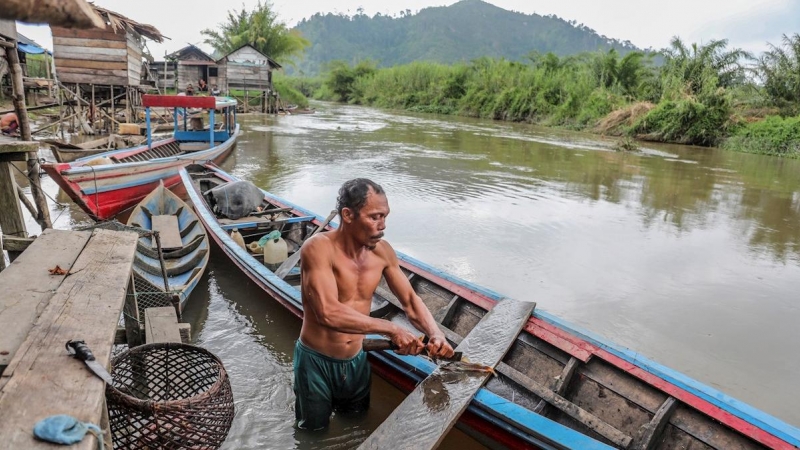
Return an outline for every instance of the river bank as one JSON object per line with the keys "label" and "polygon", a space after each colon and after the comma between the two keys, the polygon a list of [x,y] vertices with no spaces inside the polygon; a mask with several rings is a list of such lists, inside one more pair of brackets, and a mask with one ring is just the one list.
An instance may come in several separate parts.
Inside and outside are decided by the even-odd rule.
{"label": "river bank", "polygon": [[636,52],[622,56],[612,52],[561,57],[551,54],[532,57],[528,63],[482,58],[468,63],[449,65],[427,62],[419,62],[388,68],[377,68],[373,63],[364,62],[351,66],[341,62],[332,63],[325,74],[316,78],[282,78],[282,84],[316,99],[402,110],[527,123],[658,142],[720,147],[737,151],[797,158],[800,154],[800,124],[795,107],[770,97],[768,93],[727,69],[715,68],[712,63],[689,59],[678,61],[667,59],[663,66],[653,67],[652,56]]}

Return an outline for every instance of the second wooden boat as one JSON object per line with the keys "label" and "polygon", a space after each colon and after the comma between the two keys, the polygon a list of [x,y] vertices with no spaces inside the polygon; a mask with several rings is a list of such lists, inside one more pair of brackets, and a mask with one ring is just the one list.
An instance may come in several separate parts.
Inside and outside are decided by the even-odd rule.
{"label": "second wooden boat", "polygon": [[[143,103],[146,108],[147,128],[147,144],[135,147],[107,152],[78,159],[71,163],[43,164],[42,167],[75,202],[95,220],[106,220],[134,206],[157,186],[160,180],[169,188],[179,183],[178,169],[193,162],[221,162],[234,148],[239,129],[236,123],[235,100],[224,97],[199,97],[143,95]],[[175,127],[173,137],[156,142],[152,142],[152,132],[149,120],[151,107],[168,107],[173,109]],[[201,108],[209,110],[209,122],[216,125],[205,130],[189,130],[187,108]],[[218,108],[222,113],[225,121],[217,128],[215,120],[215,112]],[[177,119],[180,112],[184,121]],[[178,128],[182,122],[183,129]]]}
{"label": "second wooden boat", "polygon": [[[542,311],[534,311],[488,383],[481,388],[456,426],[491,448],[594,449],[707,449],[727,450],[800,448],[800,430],[697,381]],[[291,270],[284,279],[266,267],[260,259],[235,242],[228,233],[238,229],[248,245],[276,229],[289,244],[289,249],[296,252],[307,237],[325,223],[322,217],[264,190],[261,211],[233,220],[217,217],[204,196],[209,190],[239,180],[212,165],[192,165],[180,171],[183,183],[199,217],[211,237],[235,264],[273,299],[301,318],[303,314],[299,269]],[[499,294],[456,277],[398,252],[401,268],[454,347],[470,333],[483,316],[504,298]],[[419,356],[402,356],[390,351],[369,353],[374,372],[408,393],[438,366]],[[383,280],[374,295],[371,315],[411,327],[398,301]]]}
{"label": "second wooden boat", "polygon": [[165,264],[163,268],[160,262],[157,243],[154,237],[140,237],[133,267],[134,275],[137,279],[137,295],[165,293],[167,297],[178,295],[182,307],[202,276],[209,260],[209,242],[203,228],[191,207],[190,207],[161,183],[133,209],[128,221],[128,225],[159,233],[162,253]]}

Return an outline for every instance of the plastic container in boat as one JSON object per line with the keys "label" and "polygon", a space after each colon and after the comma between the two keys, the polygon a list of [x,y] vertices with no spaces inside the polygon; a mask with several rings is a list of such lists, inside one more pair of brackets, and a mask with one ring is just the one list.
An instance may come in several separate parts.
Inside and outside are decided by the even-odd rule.
{"label": "plastic container in boat", "polygon": [[241,248],[246,250],[246,248],[244,240],[242,236],[238,231],[238,230],[234,229],[231,233],[231,237]]}
{"label": "plastic container in boat", "polygon": [[274,231],[265,236],[259,242],[263,247],[263,257],[265,266],[274,272],[288,257],[288,246],[285,240],[281,238],[279,231]]}

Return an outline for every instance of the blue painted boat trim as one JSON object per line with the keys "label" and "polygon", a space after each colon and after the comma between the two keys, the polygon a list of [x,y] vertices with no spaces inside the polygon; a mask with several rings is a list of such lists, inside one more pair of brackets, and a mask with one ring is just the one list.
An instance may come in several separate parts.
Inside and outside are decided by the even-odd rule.
{"label": "blue painted boat trim", "polygon": [[[268,225],[268,222],[243,222],[239,223],[227,224],[220,226],[225,230],[243,229],[250,228],[256,228],[260,225]],[[281,220],[281,223],[286,223],[290,224],[293,223],[308,222],[314,220],[317,216],[301,216],[299,217],[295,217],[285,220]]]}
{"label": "blue painted boat trim", "polygon": [[[210,142],[211,131],[178,131],[174,133],[175,139],[182,142]],[[214,142],[225,142],[229,137],[228,133],[223,131],[214,131]]]}
{"label": "blue painted boat trim", "polygon": [[[610,353],[684,390],[737,417],[762,429],[796,447],[800,447],[800,430],[768,414],[672,369],[659,364],[638,353],[609,341],[590,332],[573,325],[546,312],[536,309],[533,315]],[[437,276],[481,294],[496,301],[502,300],[503,296],[499,293],[454,276],[407,255],[397,251],[398,258]],[[318,220],[325,219],[287,200],[264,191],[267,197],[274,199],[306,214],[315,215]],[[232,179],[238,179],[214,166],[214,170]]]}

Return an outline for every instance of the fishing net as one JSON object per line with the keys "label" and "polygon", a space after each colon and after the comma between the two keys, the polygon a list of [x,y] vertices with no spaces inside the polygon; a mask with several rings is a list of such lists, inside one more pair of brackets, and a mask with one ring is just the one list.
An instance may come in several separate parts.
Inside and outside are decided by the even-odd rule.
{"label": "fishing net", "polygon": [[156,343],[139,346],[122,353],[114,358],[112,372],[113,384],[108,386],[106,392],[110,426],[115,448],[138,449],[215,449],[220,447],[229,432],[235,413],[232,392],[228,376],[220,360],[210,352],[200,347],[177,343]]}

